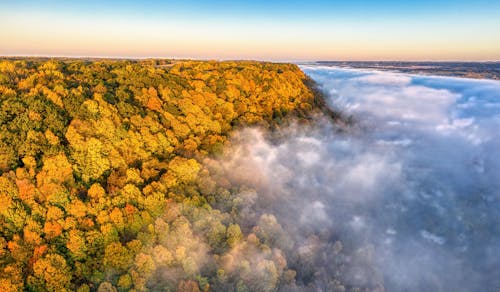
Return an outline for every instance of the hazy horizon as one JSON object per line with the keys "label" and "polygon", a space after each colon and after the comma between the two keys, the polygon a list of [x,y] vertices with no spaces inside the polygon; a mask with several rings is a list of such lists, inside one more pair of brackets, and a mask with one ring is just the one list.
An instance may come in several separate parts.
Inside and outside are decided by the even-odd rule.
{"label": "hazy horizon", "polygon": [[287,63],[304,64],[309,63],[332,62],[360,63],[367,62],[391,62],[422,63],[426,62],[433,63],[499,63],[500,59],[490,60],[458,60],[424,59],[419,60],[417,59],[404,60],[398,59],[356,59],[352,60],[346,59],[322,59],[300,60],[289,60],[285,59],[281,60],[273,60],[262,58],[250,58],[246,59],[242,58],[238,59],[230,58],[208,58],[186,57],[147,56],[109,56],[91,55],[87,56],[83,55],[48,55],[38,54],[28,55],[7,54],[5,55],[0,55],[0,58],[22,58],[61,59],[91,59],[114,60],[162,60],[185,61],[253,61],[279,63]]}

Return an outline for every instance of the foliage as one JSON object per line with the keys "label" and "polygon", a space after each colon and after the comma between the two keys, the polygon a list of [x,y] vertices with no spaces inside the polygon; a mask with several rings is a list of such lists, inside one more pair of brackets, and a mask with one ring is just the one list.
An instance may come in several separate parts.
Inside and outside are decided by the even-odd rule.
{"label": "foliage", "polygon": [[[313,94],[306,84],[306,77],[295,65],[251,62],[209,62],[152,60],[140,61],[120,61],[50,60],[0,60],[0,200],[0,291],[63,291],[67,290],[94,291],[154,290],[167,288],[188,291],[219,289],[257,290],[268,291],[275,289],[287,278],[290,283],[295,274],[286,267],[279,251],[268,246],[272,241],[267,234],[259,238],[248,229],[240,228],[235,215],[217,209],[222,198],[226,199],[237,190],[216,185],[209,171],[202,162],[205,157],[219,155],[228,140],[231,130],[246,125],[274,127],[285,121],[285,117],[307,118],[310,110],[315,106]],[[262,251],[262,259],[251,259],[243,248]],[[238,267],[228,263],[228,257],[241,258]]]}

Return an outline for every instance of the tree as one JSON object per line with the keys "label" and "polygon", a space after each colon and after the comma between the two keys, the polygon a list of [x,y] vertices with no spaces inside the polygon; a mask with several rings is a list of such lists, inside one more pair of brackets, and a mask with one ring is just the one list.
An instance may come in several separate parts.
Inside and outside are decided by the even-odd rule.
{"label": "tree", "polygon": [[82,260],[86,258],[87,245],[83,232],[79,231],[80,230],[72,229],[74,230],[70,230],[67,237],[66,246],[70,252],[72,257],[77,260]]}
{"label": "tree", "polygon": [[180,157],[175,157],[169,164],[169,171],[171,171],[174,176],[179,183],[186,183],[194,180],[196,177],[200,169],[200,166],[196,160],[192,159],[187,159]]}
{"label": "tree", "polygon": [[104,282],[100,284],[98,290],[96,291],[101,292],[117,292],[117,290],[111,283],[107,282]]}
{"label": "tree", "polygon": [[104,256],[104,264],[106,268],[112,269],[118,272],[123,272],[132,265],[133,255],[130,251],[119,242],[113,242],[106,246]]}
{"label": "tree", "polygon": [[33,268],[34,275],[29,280],[30,286],[35,290],[58,291],[69,291],[71,276],[70,270],[64,258],[58,254],[52,254],[47,255],[34,263]]}
{"label": "tree", "polygon": [[75,146],[75,150],[72,155],[72,157],[76,162],[75,168],[78,173],[81,174],[83,181],[88,182],[100,178],[106,171],[110,169],[111,164],[107,157],[108,157],[109,151],[101,141],[95,138],[91,138],[82,145]]}
{"label": "tree", "polygon": [[235,246],[243,239],[243,235],[239,226],[240,225],[234,224],[230,224],[227,229],[226,234],[227,240],[226,240],[229,247],[233,247]]}

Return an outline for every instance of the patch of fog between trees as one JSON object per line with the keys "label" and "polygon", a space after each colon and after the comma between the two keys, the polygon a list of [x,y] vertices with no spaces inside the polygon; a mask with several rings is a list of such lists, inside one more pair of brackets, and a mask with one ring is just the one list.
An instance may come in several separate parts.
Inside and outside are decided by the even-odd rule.
{"label": "patch of fog between trees", "polygon": [[500,124],[500,82],[448,78],[415,76],[401,74],[314,67],[304,67],[305,71],[316,80],[327,94],[330,105],[355,117],[357,126],[338,132],[337,126],[320,116],[313,126],[295,125],[272,135],[257,129],[245,129],[234,135],[231,149],[219,161],[224,168],[223,176],[235,185],[247,186],[249,190],[240,192],[240,225],[248,231],[255,226],[273,226],[270,243],[284,252],[288,267],[297,271],[297,289],[312,287],[324,290],[332,289],[337,281],[347,287],[365,287],[373,291],[383,286],[390,291],[493,291],[500,288],[500,139],[498,131]]}

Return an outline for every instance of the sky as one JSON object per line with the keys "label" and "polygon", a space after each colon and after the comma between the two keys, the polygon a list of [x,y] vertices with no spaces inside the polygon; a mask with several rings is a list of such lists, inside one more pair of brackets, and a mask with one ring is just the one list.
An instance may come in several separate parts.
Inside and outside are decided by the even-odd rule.
{"label": "sky", "polygon": [[462,0],[410,1],[383,0],[379,1],[356,0],[352,1],[323,0],[229,1],[222,0],[208,1],[187,0],[183,1],[160,1],[156,0],[132,1],[125,0],[119,1],[14,1],[0,0],[0,56],[73,56],[146,58],[151,57],[211,59],[250,59],[280,61],[345,60],[500,60],[500,0],[489,0],[466,1]]}

